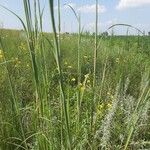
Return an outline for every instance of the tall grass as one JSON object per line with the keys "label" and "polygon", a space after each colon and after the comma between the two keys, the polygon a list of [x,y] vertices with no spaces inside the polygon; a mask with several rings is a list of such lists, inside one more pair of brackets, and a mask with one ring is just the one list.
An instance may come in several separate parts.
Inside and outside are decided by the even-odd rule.
{"label": "tall grass", "polygon": [[63,105],[63,107],[65,119],[66,130],[67,134],[66,137],[67,135],[67,148],[70,149],[71,149],[71,141],[70,132],[69,121],[67,107],[67,101],[66,97],[65,92],[63,81],[62,69],[61,66],[60,62],[59,47],[60,49],[59,43],[57,37],[56,27],[55,23],[54,14],[54,4],[53,0],[49,0],[50,11],[51,17],[52,26],[54,35],[55,49],[55,50],[54,54],[58,69],[59,75],[60,92],[60,93],[63,103],[62,107]]}
{"label": "tall grass", "polygon": [[97,62],[97,52],[98,48],[97,50],[98,46],[98,0],[96,0],[95,7],[96,5],[95,11],[96,9],[95,22],[95,48],[93,54],[93,97],[91,111],[91,128],[92,130],[93,122],[93,118],[96,106],[95,108],[96,103],[97,105],[96,98],[96,93],[95,89],[96,83],[96,76]]}
{"label": "tall grass", "polygon": [[93,77],[93,87],[95,87],[96,79],[96,68],[97,58],[97,54],[98,40],[98,0],[96,0],[96,5],[95,3],[96,9],[96,11],[95,15],[96,13],[95,26],[95,44],[94,55],[93,59],[94,57],[94,62],[93,60],[94,64],[93,67],[94,65]]}
{"label": "tall grass", "polygon": [[[63,35],[61,32],[61,1],[57,0],[58,6],[58,26],[55,21],[54,0],[48,0],[49,12],[51,16],[52,34],[43,33],[43,13],[45,8],[42,8],[40,0],[23,0],[24,11],[26,20],[22,20],[19,16],[7,8],[2,6],[6,10],[10,12],[20,20],[24,29],[25,37],[21,39],[16,38],[19,36],[14,36],[9,39],[2,37],[8,32],[2,30],[0,37],[0,69],[2,76],[0,91],[1,99],[0,104],[0,149],[3,150],[53,150],[57,149],[68,150],[89,149],[93,150],[100,149],[119,149],[121,150],[147,148],[149,147],[149,136],[147,132],[149,129],[148,121],[149,115],[149,99],[150,95],[149,72],[149,59],[145,51],[139,53],[136,46],[137,42],[134,41],[134,38],[128,41],[131,46],[126,49],[126,44],[127,40],[119,37],[99,37],[98,32],[98,0],[96,0],[95,18],[95,36],[84,36],[81,25],[81,18],[74,8],[69,5],[68,6],[73,12],[77,20],[78,26],[78,35]],[[17,57],[17,51],[21,62],[20,67],[14,67],[13,63],[18,62],[18,59],[11,61],[12,57]],[[108,30],[116,26],[124,25],[135,29],[141,32],[137,28],[124,24],[117,24],[110,27]],[[20,46],[18,47],[19,40],[25,43],[24,47]],[[26,62],[30,62],[31,68],[27,68]],[[110,38],[115,45],[110,45]],[[16,35],[18,31],[12,33]],[[1,96],[2,92],[6,93]],[[8,54],[8,49],[11,49]]]}

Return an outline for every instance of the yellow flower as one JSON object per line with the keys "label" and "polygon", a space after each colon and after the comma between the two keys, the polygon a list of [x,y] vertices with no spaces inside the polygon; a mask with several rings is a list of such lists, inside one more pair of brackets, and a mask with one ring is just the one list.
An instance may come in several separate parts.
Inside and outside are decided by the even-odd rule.
{"label": "yellow flower", "polygon": [[18,66],[16,63],[14,67],[17,68]]}
{"label": "yellow flower", "polygon": [[0,59],[4,58],[3,57],[2,53],[1,55],[0,53]]}
{"label": "yellow flower", "polygon": [[4,51],[0,50],[0,59],[3,59],[4,55],[3,56],[3,52]]}
{"label": "yellow flower", "polygon": [[64,63],[66,66],[68,64],[66,60]]}
{"label": "yellow flower", "polygon": [[85,89],[85,86],[81,86],[80,90],[81,90],[82,93]]}
{"label": "yellow flower", "polygon": [[18,46],[19,49],[26,50],[25,44],[23,43],[21,43],[20,46]]}
{"label": "yellow flower", "polygon": [[84,75],[85,78],[88,78],[89,76],[89,74]]}
{"label": "yellow flower", "polygon": [[4,58],[2,57],[4,56],[0,54],[0,59]]}
{"label": "yellow flower", "polygon": [[109,108],[113,107],[112,106],[112,103],[108,103],[107,106]]}
{"label": "yellow flower", "polygon": [[16,61],[20,60],[16,57],[15,60]]}
{"label": "yellow flower", "polygon": [[119,58],[116,58],[116,63],[119,63]]}
{"label": "yellow flower", "polygon": [[69,69],[73,68],[71,67],[73,66],[68,66]]}
{"label": "yellow flower", "polygon": [[17,67],[20,63],[21,65],[21,61],[17,58],[15,58],[15,67]]}
{"label": "yellow flower", "polygon": [[87,83],[90,83],[90,80],[87,80]]}
{"label": "yellow flower", "polygon": [[21,61],[18,61],[18,64],[21,64]]}
{"label": "yellow flower", "polygon": [[77,80],[74,78],[72,78],[71,81],[73,81],[73,82]]}
{"label": "yellow flower", "polygon": [[98,107],[99,110],[103,108],[104,106],[104,104],[100,104]]}
{"label": "yellow flower", "polygon": [[84,58],[87,59],[88,58],[85,54]]}
{"label": "yellow flower", "polygon": [[107,95],[111,95],[111,93],[109,92],[107,92]]}
{"label": "yellow flower", "polygon": [[102,110],[103,112],[104,104],[99,104],[97,107],[97,113],[100,114],[101,114]]}

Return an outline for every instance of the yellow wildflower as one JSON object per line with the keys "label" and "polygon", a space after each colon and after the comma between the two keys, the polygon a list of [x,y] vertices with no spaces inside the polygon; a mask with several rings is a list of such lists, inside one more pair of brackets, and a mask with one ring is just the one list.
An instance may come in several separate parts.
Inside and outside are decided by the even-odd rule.
{"label": "yellow wildflower", "polygon": [[0,59],[3,59],[4,55],[3,56],[3,52],[4,51],[0,50]]}
{"label": "yellow wildflower", "polygon": [[16,61],[20,60],[16,57],[15,60]]}
{"label": "yellow wildflower", "polygon": [[21,64],[21,61],[16,62],[19,64]]}
{"label": "yellow wildflower", "polygon": [[16,63],[14,67],[17,68],[18,66]]}
{"label": "yellow wildflower", "polygon": [[69,69],[73,68],[71,67],[73,66],[68,66]]}
{"label": "yellow wildflower", "polygon": [[104,106],[104,104],[100,104],[99,106],[98,104],[98,109],[101,110]]}
{"label": "yellow wildflower", "polygon": [[73,82],[77,80],[74,78],[72,78],[71,81],[73,81]]}
{"label": "yellow wildflower", "polygon": [[1,55],[0,53],[0,59],[4,58],[3,57],[2,53]]}
{"label": "yellow wildflower", "polygon": [[26,47],[24,43],[21,43],[19,47],[17,48],[24,50],[26,50]]}
{"label": "yellow wildflower", "polygon": [[109,108],[113,107],[112,106],[112,103],[108,103],[107,106]]}
{"label": "yellow wildflower", "polygon": [[104,104],[99,104],[97,107],[97,113],[100,114],[101,114],[102,110],[103,112]]}
{"label": "yellow wildflower", "polygon": [[85,78],[88,78],[89,76],[89,74],[84,75]]}
{"label": "yellow wildflower", "polygon": [[81,90],[82,93],[85,89],[85,86],[81,86],[80,90]]}
{"label": "yellow wildflower", "polygon": [[15,67],[18,67],[19,64],[21,64],[21,62],[16,56],[15,61]]}
{"label": "yellow wildflower", "polygon": [[116,63],[119,63],[119,58],[116,58]]}
{"label": "yellow wildflower", "polygon": [[87,59],[88,58],[85,54],[84,58]]}
{"label": "yellow wildflower", "polygon": [[68,64],[66,60],[64,63],[66,66]]}
{"label": "yellow wildflower", "polygon": [[111,95],[111,93],[109,92],[107,92],[107,95]]}
{"label": "yellow wildflower", "polygon": [[90,83],[90,80],[87,80],[87,83]]}

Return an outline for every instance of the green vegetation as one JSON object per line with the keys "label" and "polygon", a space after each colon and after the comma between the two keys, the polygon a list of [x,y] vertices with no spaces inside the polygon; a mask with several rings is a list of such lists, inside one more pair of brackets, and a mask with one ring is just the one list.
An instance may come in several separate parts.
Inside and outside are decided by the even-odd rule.
{"label": "green vegetation", "polygon": [[[34,12],[31,11],[29,0],[24,0],[24,7],[26,18],[26,22],[21,20],[25,29],[21,31],[1,29],[0,32],[0,150],[57,150],[61,149],[68,150],[89,150],[106,149],[111,150],[146,149],[150,148],[150,82],[150,38],[147,36],[98,36],[97,25],[98,16],[96,12],[96,31],[94,36],[85,34],[82,32],[80,24],[80,16],[74,12],[78,20],[79,30],[79,34],[61,34],[61,17],[60,9],[58,9],[59,19],[58,34],[56,33],[57,28],[54,18],[53,1],[49,0],[49,3],[53,33],[44,33],[42,26],[42,11],[39,0],[34,0]],[[34,15],[34,19],[30,18]]]}

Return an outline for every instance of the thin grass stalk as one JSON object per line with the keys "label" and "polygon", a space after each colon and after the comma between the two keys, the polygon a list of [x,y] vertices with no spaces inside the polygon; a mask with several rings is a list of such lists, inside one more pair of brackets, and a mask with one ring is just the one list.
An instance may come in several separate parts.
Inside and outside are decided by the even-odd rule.
{"label": "thin grass stalk", "polygon": [[61,9],[60,0],[58,0],[58,35],[59,49],[59,56],[60,54],[60,47],[61,43],[60,39],[61,27]]}
{"label": "thin grass stalk", "polygon": [[40,2],[41,1],[37,0],[38,10],[39,17],[39,21],[40,33],[39,32],[40,36],[39,34],[40,38],[40,45],[41,53],[44,66],[43,64],[43,67],[44,68],[43,71],[44,69],[43,73],[45,86],[45,89],[48,89],[47,85],[48,87],[48,71],[46,63],[46,57],[44,51],[45,47],[43,39],[44,39],[43,32],[43,17],[44,7],[41,12]]}
{"label": "thin grass stalk", "polygon": [[96,0],[96,11],[95,26],[95,47],[94,51],[93,64],[94,69],[93,72],[93,98],[91,108],[91,131],[92,129],[93,124],[94,110],[95,112],[96,98],[95,90],[96,82],[96,73],[97,65],[96,67],[97,59],[97,55],[98,41],[98,0]]}
{"label": "thin grass stalk", "polygon": [[39,80],[38,70],[36,61],[35,52],[35,45],[34,41],[33,28],[31,15],[31,11],[30,4],[29,0],[23,0],[24,4],[24,10],[26,18],[27,26],[27,37],[28,35],[27,40],[29,49],[32,65],[33,75],[34,79],[36,94],[36,108],[37,110],[39,106],[38,102],[38,98],[40,96],[38,96]]}
{"label": "thin grass stalk", "polygon": [[60,0],[58,0],[58,31],[60,35],[61,29],[61,10],[60,12],[61,9]]}
{"label": "thin grass stalk", "polygon": [[[104,31],[107,32],[114,27],[118,26],[122,26],[127,27],[134,29],[140,33],[141,35],[145,35],[144,34],[141,30],[134,26],[127,24],[115,24],[111,26],[106,30]],[[104,37],[104,35],[102,35],[98,43],[97,49],[98,48],[99,48],[101,44],[102,40]]]}
{"label": "thin grass stalk", "polygon": [[101,83],[100,88],[99,96],[99,100],[101,100],[102,96],[102,93],[105,80],[106,76],[107,62],[107,58],[106,56],[106,60],[104,64],[104,69],[103,70]]}
{"label": "thin grass stalk", "polygon": [[79,86],[80,88],[81,78],[81,53],[80,52],[81,48],[80,50],[81,40],[81,19],[79,15],[78,20],[78,55],[77,53],[78,57],[77,59],[78,63],[77,61],[78,66],[77,64],[78,72],[77,70],[78,78],[78,88],[79,88],[77,92],[77,114],[78,112],[77,119],[77,133],[79,131],[80,123],[80,110],[81,96],[80,90]]}
{"label": "thin grass stalk", "polygon": [[63,108],[64,113],[65,121],[67,136],[67,148],[71,150],[71,139],[70,134],[69,121],[68,116],[67,105],[67,101],[64,89],[63,78],[62,73],[62,69],[60,63],[59,47],[58,39],[57,36],[55,23],[54,14],[54,2],[53,0],[49,0],[49,6],[50,10],[51,18],[52,27],[54,35],[55,49],[55,58],[57,65],[59,76],[60,77],[59,82],[60,88],[60,92],[62,96]]}
{"label": "thin grass stalk", "polygon": [[41,11],[41,6],[40,8],[41,4],[40,6],[40,0],[37,0],[38,6],[39,22],[41,23],[39,23],[40,25],[39,24],[40,28],[40,32],[44,31],[43,30],[43,17],[44,7]]}
{"label": "thin grass stalk", "polygon": [[37,39],[38,35],[38,25],[37,12],[37,4],[36,0],[34,0],[34,29],[35,35],[35,39]]}
{"label": "thin grass stalk", "polygon": [[95,43],[94,56],[94,65],[93,78],[93,87],[95,87],[96,77],[96,71],[97,67],[96,69],[97,58],[97,54],[98,40],[98,0],[96,0],[96,14],[95,27]]}
{"label": "thin grass stalk", "polygon": [[129,28],[128,26],[126,33],[126,47],[129,52],[129,42],[128,38],[129,34]]}
{"label": "thin grass stalk", "polygon": [[[39,84],[40,84],[38,91],[38,96],[40,107],[40,112],[39,116],[40,114],[43,118],[43,116],[48,115],[47,112],[48,103],[48,96],[47,98],[48,92],[48,82],[46,64],[44,50],[44,41],[43,37],[42,20],[42,14],[40,6],[40,2],[38,0],[34,0],[34,24],[35,22],[34,31],[34,38],[35,50],[36,48],[39,52],[40,59],[37,59],[37,66],[42,66],[37,70],[40,71],[42,77]],[[42,127],[44,128],[44,126],[42,123]],[[45,144],[45,140],[43,143],[44,143],[43,145]]]}
{"label": "thin grass stalk", "polygon": [[27,33],[27,29],[25,24],[21,18],[15,13],[6,7],[0,4],[0,8],[1,7],[6,10],[12,14],[16,17],[17,17],[17,20],[18,18],[21,23],[26,33]]}
{"label": "thin grass stalk", "polygon": [[23,0],[25,13],[26,17],[27,27],[29,35],[32,34],[33,29],[32,20],[31,11],[30,4],[29,0]]}
{"label": "thin grass stalk", "polygon": [[80,52],[81,48],[80,50],[81,45],[80,47],[81,43],[81,18],[79,14],[78,21],[78,87],[80,85],[81,81],[81,54]]}
{"label": "thin grass stalk", "polygon": [[[39,5],[41,4],[36,1],[38,0],[34,0],[34,29],[33,38],[31,38],[35,40],[33,40],[34,44],[33,42],[34,46],[34,56],[36,52],[36,50],[39,50],[40,52],[41,58],[40,56],[40,61],[37,60],[36,63],[37,67],[38,66],[42,64],[42,74],[44,86],[40,88],[41,87],[38,87],[37,91],[40,107],[40,113],[43,117],[44,113],[44,101],[45,103],[43,95],[39,94],[42,92],[43,89],[45,93],[45,86],[46,88],[45,84],[46,80],[45,82],[45,73],[46,75],[45,68],[45,62],[43,58],[44,58],[43,56],[44,54],[43,49],[43,45],[42,34],[40,33],[38,27],[39,29],[38,25],[39,25],[38,21],[37,17],[38,19],[38,14],[42,13],[40,12],[37,13],[37,6],[38,8],[41,7],[37,5],[39,4]],[[40,21],[42,25],[42,20],[40,20]],[[39,72],[40,67],[38,70]],[[41,27],[40,28],[42,31]],[[41,17],[40,19],[42,19]],[[39,84],[41,84],[40,82]]]}
{"label": "thin grass stalk", "polygon": [[[61,40],[60,36],[61,30],[61,9],[60,0],[57,0],[58,6],[58,13],[57,11],[58,17],[58,36],[57,34],[58,39],[59,51],[59,58],[61,54],[61,52],[60,54],[61,44]],[[63,135],[64,137],[63,132],[63,105],[62,101],[60,101],[60,108],[61,112],[60,110],[61,125],[61,145],[62,147],[61,148],[63,149]],[[67,104],[65,105],[67,105],[68,119],[68,124],[69,122],[69,116],[68,105],[69,101],[67,98]],[[60,90],[60,100],[62,99],[61,88]]]}

